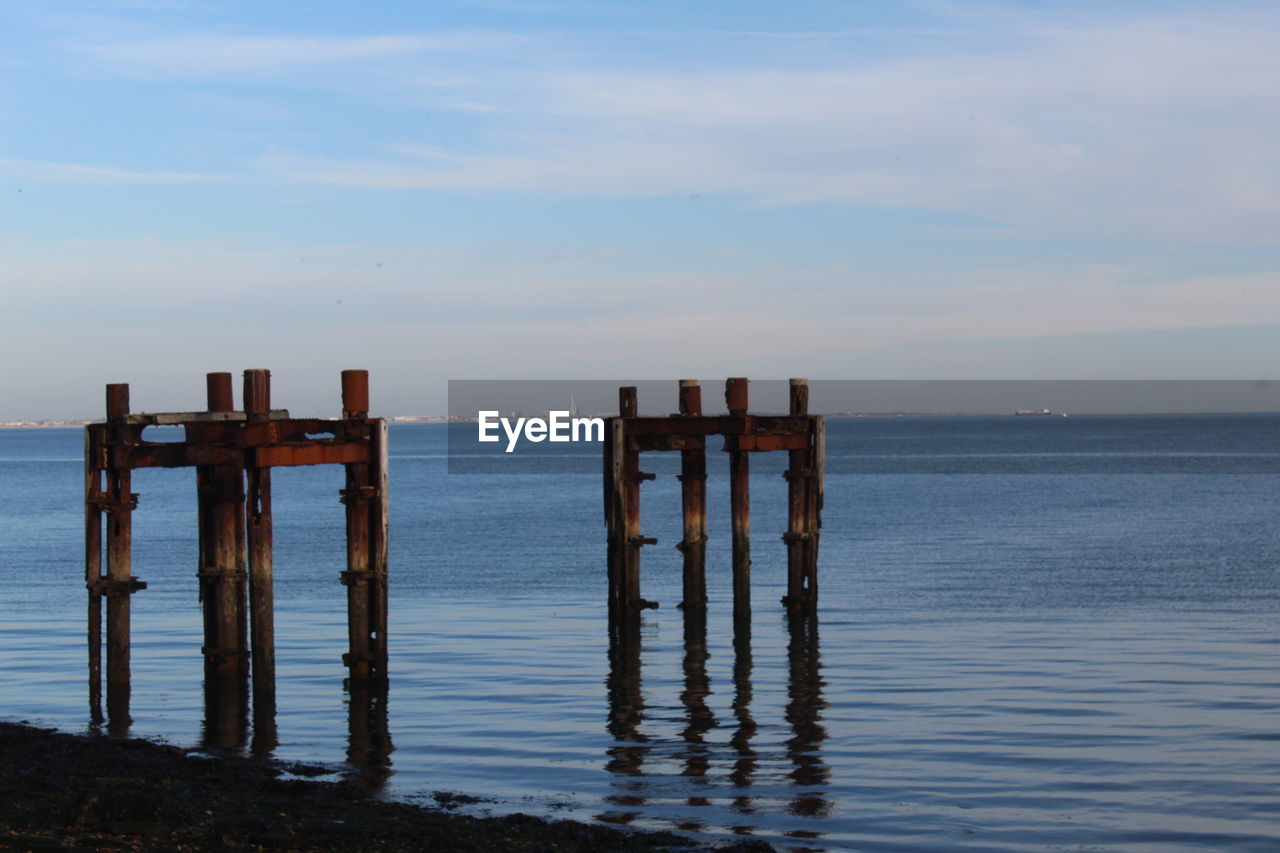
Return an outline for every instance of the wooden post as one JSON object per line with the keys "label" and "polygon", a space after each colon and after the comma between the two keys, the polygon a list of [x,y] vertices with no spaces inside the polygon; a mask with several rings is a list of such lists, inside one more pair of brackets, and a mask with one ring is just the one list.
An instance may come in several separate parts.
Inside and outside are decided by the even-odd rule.
{"label": "wooden post", "polygon": [[[269,467],[259,467],[256,463],[256,451],[251,447],[246,454],[245,466],[247,493],[245,525],[248,537],[249,596],[250,604],[250,642],[256,731],[256,722],[267,715],[259,714],[260,706],[274,705],[275,678],[273,579],[273,532],[271,498],[271,472]],[[262,369],[254,369],[243,372],[243,404],[247,425],[268,421],[270,408],[270,371]]]}
{"label": "wooden post", "polygon": [[389,546],[389,460],[388,423],[384,418],[372,422],[371,453],[373,464],[371,480],[377,492],[371,502],[370,533],[373,576],[371,580],[373,600],[371,607],[371,652],[377,680],[386,680],[388,671],[388,568]]}
{"label": "wooden post", "polygon": [[825,419],[820,416],[811,416],[811,464],[814,472],[809,487],[807,529],[810,535],[806,555],[804,588],[806,611],[811,614],[816,614],[818,601],[818,559],[822,509],[824,500],[825,454]]}
{"label": "wooden post", "polygon": [[[806,607],[805,582],[810,536],[808,525],[810,514],[811,484],[814,473],[812,462],[812,437],[806,434],[806,449],[788,451],[789,467],[784,475],[788,482],[788,528],[783,537],[787,547],[788,560],[787,589],[783,602],[789,611],[796,612]],[[790,381],[790,416],[808,416],[808,379],[795,378]]]}
{"label": "wooden post", "polygon": [[[241,464],[222,464],[197,467],[198,512],[200,531],[200,586],[204,612],[206,677],[222,677],[246,674],[248,668],[245,587],[246,577],[244,487]],[[234,407],[230,373],[210,373],[207,377],[207,398],[209,412],[231,412]],[[223,423],[204,424],[196,431],[202,441],[234,441],[234,432]]]}
{"label": "wooden post", "polygon": [[342,582],[347,586],[349,650],[344,659],[352,683],[379,679],[386,676],[387,558],[387,454],[386,421],[368,419],[368,372],[364,370],[343,370],[342,375],[342,397],[344,432],[348,439],[359,438],[368,443],[371,462],[345,464],[346,482],[341,498],[346,507],[347,545],[347,570],[342,573]]}
{"label": "wooden post", "polygon": [[637,392],[635,386],[628,386],[619,389],[619,402],[620,420],[624,425],[621,446],[621,534],[623,546],[621,550],[620,576],[622,609],[630,613],[637,612],[641,605],[639,569],[641,540],[639,525],[640,495],[639,451],[632,446],[625,433],[625,419],[637,417]]}
{"label": "wooden post", "polygon": [[[705,556],[706,550],[706,474],[705,439],[700,437],[695,440],[691,436],[685,449],[681,449],[681,472],[679,476],[682,486],[683,539],[677,546],[683,555],[683,593],[682,608],[706,608]],[[698,417],[702,416],[701,389],[696,379],[680,380],[679,415],[687,417]]]}
{"label": "wooden post", "polygon": [[[747,452],[740,449],[739,435],[725,435],[725,449],[730,455],[730,494],[732,533],[732,560],[735,621],[749,620],[751,612],[750,593],[750,527],[749,460]],[[731,416],[742,418],[749,425],[747,383],[746,378],[729,378],[726,383],[726,401]]]}
{"label": "wooden post", "polygon": [[102,543],[101,504],[103,496],[98,454],[102,446],[102,431],[98,425],[87,425],[84,432],[85,466],[85,576],[88,595],[87,627],[90,715],[92,724],[97,725],[103,721],[101,683],[102,627],[101,580]]}
{"label": "wooden post", "polygon": [[623,465],[625,442],[625,422],[620,416],[608,420],[605,454],[605,502],[607,533],[607,560],[609,607],[611,620],[621,618],[625,607],[623,591],[624,566],[626,549],[623,509],[626,502],[623,472]]}
{"label": "wooden post", "polygon": [[106,547],[107,566],[106,577],[107,713],[110,725],[115,728],[127,726],[129,722],[131,595],[134,590],[131,572],[131,525],[132,511],[136,505],[136,495],[131,493],[131,470],[119,464],[115,454],[129,441],[129,428],[125,421],[129,411],[129,386],[125,384],[111,384],[106,387],[107,436],[110,444],[106,469],[107,492],[105,497],[107,516]]}

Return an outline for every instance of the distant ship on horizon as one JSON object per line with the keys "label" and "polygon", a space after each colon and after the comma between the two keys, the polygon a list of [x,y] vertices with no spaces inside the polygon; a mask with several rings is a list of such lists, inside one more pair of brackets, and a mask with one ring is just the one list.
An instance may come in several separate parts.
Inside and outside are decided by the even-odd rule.
{"label": "distant ship on horizon", "polygon": [[1020,416],[1050,416],[1052,413],[1050,409],[1046,408],[1040,410],[1020,409],[1015,411],[1015,415]]}

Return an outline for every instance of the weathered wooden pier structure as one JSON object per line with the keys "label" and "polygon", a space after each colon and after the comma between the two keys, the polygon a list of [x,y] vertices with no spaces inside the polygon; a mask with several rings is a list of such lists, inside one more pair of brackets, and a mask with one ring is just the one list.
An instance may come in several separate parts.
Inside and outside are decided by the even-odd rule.
{"label": "weathered wooden pier structure", "polygon": [[[106,601],[107,712],[112,721],[128,720],[131,597],[147,585],[132,574],[132,519],[140,497],[130,489],[134,469],[195,467],[199,537],[198,580],[204,619],[204,656],[206,679],[252,677],[256,705],[261,696],[273,707],[275,681],[271,469],[283,466],[342,464],[345,468],[346,546],[347,568],[340,580],[347,587],[349,650],[343,657],[352,685],[384,682],[387,660],[387,421],[369,417],[368,371],[348,369],[341,374],[342,414],[338,419],[292,418],[287,411],[270,409],[270,371],[258,369],[243,372],[243,409],[235,410],[231,373],[208,373],[206,412],[131,413],[128,384],[106,385],[106,420],[85,427],[85,560],[87,585],[90,699],[94,720],[101,720],[102,600]],[[183,441],[145,441],[143,431],[150,426],[182,426]]]}
{"label": "weathered wooden pier structure", "polygon": [[640,484],[656,475],[640,471],[640,454],[647,451],[678,451],[681,455],[683,538],[677,546],[683,554],[683,609],[706,607],[706,439],[719,434],[729,458],[734,616],[738,621],[750,616],[750,519],[749,460],[751,452],[788,451],[788,529],[782,536],[788,551],[787,593],[782,602],[792,614],[816,613],[818,594],[817,564],[825,450],[825,423],[822,416],[808,414],[809,390],[806,379],[791,379],[788,415],[749,415],[747,378],[729,378],[724,389],[728,415],[703,415],[700,384],[695,380],[680,380],[678,413],[665,417],[638,417],[636,387],[619,388],[619,416],[607,420],[604,459],[604,510],[608,531],[609,610],[616,615],[634,614],[655,604],[640,597],[640,549],[658,540],[640,535]]}

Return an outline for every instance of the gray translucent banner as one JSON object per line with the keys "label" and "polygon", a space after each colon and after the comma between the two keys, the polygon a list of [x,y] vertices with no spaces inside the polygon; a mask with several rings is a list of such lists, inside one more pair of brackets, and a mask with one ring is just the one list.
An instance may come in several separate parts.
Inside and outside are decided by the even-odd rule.
{"label": "gray translucent banner", "polygon": [[[1235,474],[1280,473],[1280,382],[1220,380],[1069,381],[1061,380],[811,380],[809,412],[826,416],[825,474]],[[664,417],[678,411],[678,380],[453,380],[449,381],[448,471],[457,474],[602,474],[603,426],[618,412],[618,387],[636,386],[639,416]],[[788,380],[755,380],[749,385],[751,415],[787,414],[789,394]],[[701,381],[703,415],[725,416],[724,379]],[[709,463],[719,455],[720,438],[707,441]],[[786,453],[772,452],[780,460],[764,462],[765,468],[786,467]],[[643,457],[679,456],[654,452]]]}

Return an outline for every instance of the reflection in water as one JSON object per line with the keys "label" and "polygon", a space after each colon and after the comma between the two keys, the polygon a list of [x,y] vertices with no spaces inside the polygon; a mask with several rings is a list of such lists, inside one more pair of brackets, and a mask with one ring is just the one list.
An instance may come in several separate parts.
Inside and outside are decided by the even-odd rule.
{"label": "reflection in water", "polygon": [[253,734],[250,748],[253,755],[259,757],[269,757],[278,745],[278,736],[276,722],[276,701],[273,678],[265,685],[254,684],[252,701],[253,723]]}
{"label": "reflection in water", "polygon": [[[607,685],[609,701],[608,730],[615,740],[615,745],[608,750],[609,760],[605,765],[608,771],[622,777],[642,777],[642,766],[649,748],[648,738],[638,730],[643,720],[644,706],[641,685],[641,664],[640,617],[638,613],[611,617],[609,654],[610,668]],[[619,784],[622,792],[606,797],[606,801],[626,808],[644,805],[644,782],[638,779],[629,778]],[[639,811],[629,810],[601,815],[599,819],[617,823],[629,823],[638,816]]]}
{"label": "reflection in water", "polygon": [[215,676],[206,671],[204,682],[204,695],[205,713],[200,742],[201,748],[218,750],[237,751],[242,750],[247,741],[249,717],[248,712],[248,679],[244,676]]}
{"label": "reflection in water", "polygon": [[[278,745],[275,693],[271,690],[255,691],[253,697],[252,740],[249,744],[249,682],[246,676],[219,676],[206,672],[203,689],[205,713],[200,742],[202,748],[221,751],[242,752],[248,743],[253,756],[270,757]],[[390,757],[393,748],[389,732],[387,705],[387,683],[383,681],[372,685],[351,687],[349,694],[349,738],[347,758],[354,771],[347,776],[349,781],[375,791],[380,790],[392,773]]]}
{"label": "reflection in water", "polygon": [[357,772],[348,775],[348,780],[373,791],[380,791],[392,774],[390,756],[393,750],[388,723],[388,684],[384,679],[367,685],[356,684],[349,686],[349,723],[348,762]]}
{"label": "reflection in water", "polygon": [[[734,694],[732,709],[738,724],[729,741],[737,756],[730,777],[735,789],[749,788],[758,765],[758,756],[750,744],[758,728],[750,712],[750,706],[753,696],[751,677],[753,665],[751,642],[751,630],[749,621],[735,621],[734,632]],[[754,812],[750,796],[740,793],[734,797],[733,804],[735,809],[743,813]]]}
{"label": "reflection in water", "polygon": [[[705,778],[710,765],[711,752],[703,736],[715,727],[716,719],[706,700],[710,693],[710,682],[706,669],[708,654],[706,638],[706,617],[704,608],[689,608],[684,611],[684,687],[680,699],[687,712],[687,724],[682,733],[682,738],[688,745],[685,751],[685,765],[682,775],[695,778],[703,787],[707,784]],[[688,799],[689,805],[707,805],[705,796],[692,795]]]}
{"label": "reflection in water", "polygon": [[[788,646],[789,678],[786,717],[794,735],[787,741],[787,751],[794,768],[789,775],[796,785],[812,789],[830,782],[830,768],[822,759],[820,749],[828,734],[820,721],[826,704],[822,697],[823,682],[821,678],[817,616],[794,616],[789,619],[790,640]],[[808,816],[824,816],[830,813],[832,804],[819,789],[798,793],[787,810],[794,814]]]}
{"label": "reflection in water", "polygon": [[[130,714],[130,701],[131,685],[128,681],[117,684],[109,685],[107,691],[107,731],[114,736],[124,736],[128,734],[132,721]],[[96,703],[94,707],[95,712],[92,716],[93,722],[99,726],[103,720],[100,707]]]}
{"label": "reflection in water", "polygon": [[[677,791],[687,806],[706,806],[724,802],[726,795],[737,812],[747,815],[773,808],[800,817],[826,817],[834,807],[825,794],[832,774],[820,751],[828,735],[822,721],[825,706],[816,617],[789,618],[787,703],[783,712],[790,731],[784,743],[760,746],[760,728],[752,713],[754,664],[750,623],[738,620],[734,627],[733,691],[730,706],[733,722],[719,720],[713,708],[706,615],[699,608],[684,611],[683,688],[679,694],[683,725],[670,739],[641,732],[646,710],[641,677],[641,645],[639,617],[610,625],[607,729],[614,738],[605,767],[614,777],[616,792],[606,800],[621,808],[598,817],[614,823],[629,823],[640,816],[640,806],[662,805]],[[675,827],[687,830],[706,829],[705,823],[686,813],[672,818]],[[663,757],[679,758],[679,778],[661,771]],[[823,833],[801,827],[784,834],[798,838],[819,838]],[[656,726],[672,718],[656,705],[650,722]],[[728,827],[743,834],[753,834],[752,826]]]}

